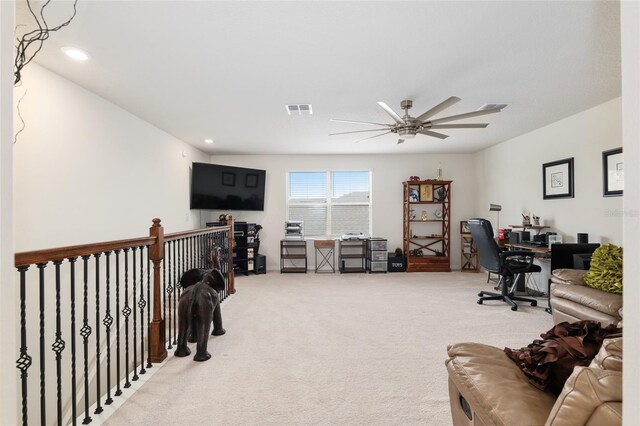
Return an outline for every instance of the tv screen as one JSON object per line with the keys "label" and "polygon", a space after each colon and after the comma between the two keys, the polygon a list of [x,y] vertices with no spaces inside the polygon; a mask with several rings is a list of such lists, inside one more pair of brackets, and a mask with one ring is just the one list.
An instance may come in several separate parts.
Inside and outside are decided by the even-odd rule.
{"label": "tv screen", "polygon": [[190,209],[229,210],[243,210],[264,211],[264,200],[266,171],[262,170],[195,162],[192,164],[191,187],[191,194]]}

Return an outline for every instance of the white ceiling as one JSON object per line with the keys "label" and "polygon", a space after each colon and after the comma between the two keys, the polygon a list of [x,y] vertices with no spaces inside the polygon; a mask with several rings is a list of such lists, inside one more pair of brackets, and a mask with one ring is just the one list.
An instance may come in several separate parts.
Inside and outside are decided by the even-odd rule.
{"label": "white ceiling", "polygon": [[[52,35],[36,58],[36,62],[114,103],[180,139],[212,154],[324,154],[473,152],[543,126],[621,95],[619,3],[611,1],[417,2],[386,1],[354,2],[94,1],[79,0],[77,16],[69,26]],[[385,101],[399,113],[402,99],[414,100],[413,117],[455,94],[463,101],[433,118],[476,110],[485,103],[504,102],[512,104],[500,113],[457,122],[489,122],[489,128],[443,131],[451,136],[444,141],[421,135],[398,146],[395,134],[357,143],[361,134],[328,137],[328,133],[368,129],[362,125],[330,122],[330,118],[393,123],[375,101]],[[76,64],[62,55],[60,48],[71,44],[89,51],[92,60]],[[284,108],[288,103],[311,103],[313,116],[288,116]],[[54,1],[49,7],[48,20],[68,12],[70,3]],[[24,10],[18,10],[18,22],[25,22]],[[214,138],[214,145],[204,145],[204,138]]]}

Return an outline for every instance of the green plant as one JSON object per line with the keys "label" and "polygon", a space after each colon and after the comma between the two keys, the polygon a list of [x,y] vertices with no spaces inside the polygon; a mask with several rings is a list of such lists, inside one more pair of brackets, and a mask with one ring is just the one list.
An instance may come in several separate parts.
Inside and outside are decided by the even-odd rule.
{"label": "green plant", "polygon": [[622,248],[612,244],[605,244],[594,251],[591,260],[590,268],[584,278],[585,281],[588,286],[612,293],[622,294],[623,290],[623,252]]}

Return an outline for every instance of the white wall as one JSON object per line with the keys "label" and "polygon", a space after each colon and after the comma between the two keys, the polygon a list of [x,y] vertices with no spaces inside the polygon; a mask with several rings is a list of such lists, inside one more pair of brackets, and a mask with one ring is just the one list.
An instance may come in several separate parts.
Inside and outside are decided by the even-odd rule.
{"label": "white wall", "polygon": [[[237,156],[211,156],[211,163],[263,169],[267,172],[266,177],[265,212],[231,212],[237,220],[262,224],[260,253],[267,255],[268,270],[279,270],[279,241],[284,237],[284,223],[286,219],[286,175],[288,171],[317,170],[372,170],[372,191],[373,210],[372,215],[373,235],[388,239],[389,251],[402,246],[402,182],[407,180],[413,174],[425,179],[435,177],[438,163],[442,163],[443,178],[453,180],[452,197],[451,267],[456,269],[460,267],[459,221],[467,219],[474,214],[476,188],[475,183],[475,166],[473,154],[458,155],[329,155],[297,156],[275,155]],[[314,257],[311,242],[308,246],[309,268],[313,268]],[[218,214],[227,212],[213,211],[210,217],[217,218]]]}
{"label": "white wall", "polygon": [[640,29],[638,25],[640,21],[640,3],[627,1],[621,3],[622,67],[622,87],[623,91],[622,102],[624,133],[624,149],[625,163],[631,166],[626,168],[624,200],[624,278],[625,285],[624,294],[624,303],[627,307],[624,313],[624,378],[623,391],[625,402],[623,416],[624,424],[629,426],[637,424],[640,417],[640,406],[633,401],[640,401],[640,312],[637,308],[640,297],[640,287],[638,283],[640,268],[638,260],[640,249],[640,185],[640,171],[638,167],[640,163],[640,126],[638,118],[640,114]]}
{"label": "white wall", "polygon": [[26,68],[23,87],[16,90],[16,98],[28,90],[20,108],[26,125],[15,146],[15,235],[16,251],[21,251],[142,236],[147,235],[153,217],[160,217],[166,233],[196,228],[200,221],[198,213],[189,211],[190,166],[192,161],[207,161],[208,156],[98,96],[33,63]]}
{"label": "white wall", "polygon": [[0,283],[0,298],[2,305],[0,318],[3,348],[0,354],[0,402],[0,425],[19,424],[17,394],[18,396],[18,371],[14,366],[19,354],[18,333],[18,305],[17,292],[14,279],[15,275],[13,249],[13,161],[13,68],[15,12],[15,3],[11,1],[2,1],[0,5],[0,145]]}
{"label": "white wall", "polygon": [[[622,197],[603,197],[602,178],[602,151],[622,146],[621,98],[617,98],[588,110],[479,152],[477,158],[478,181],[481,189],[476,207],[479,215],[489,217],[493,223],[495,212],[488,212],[489,203],[501,204],[500,227],[520,224],[522,220],[521,213],[531,212],[541,217],[544,225],[551,225],[551,230],[562,234],[565,242],[576,242],[576,233],[587,232],[591,242],[613,243],[622,246]],[[574,157],[575,198],[543,200],[542,179],[542,164],[571,157]]]}

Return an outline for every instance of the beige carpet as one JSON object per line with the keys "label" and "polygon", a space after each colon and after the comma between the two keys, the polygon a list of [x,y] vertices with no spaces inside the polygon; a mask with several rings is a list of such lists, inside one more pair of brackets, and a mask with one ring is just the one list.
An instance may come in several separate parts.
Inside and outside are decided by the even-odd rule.
{"label": "beige carpet", "polygon": [[476,304],[476,294],[480,289],[490,290],[485,274],[441,273],[337,274],[281,274],[272,271],[266,275],[241,277],[236,280],[237,292],[222,308],[227,335],[209,338],[209,350],[213,356],[208,362],[198,363],[189,358],[173,357],[104,424],[117,425],[439,425],[451,424],[445,364],[447,344],[463,341],[481,342],[498,346],[522,347],[552,326],[551,316],[544,312],[545,298],[534,308],[521,303],[519,311],[513,313],[505,303]]}

